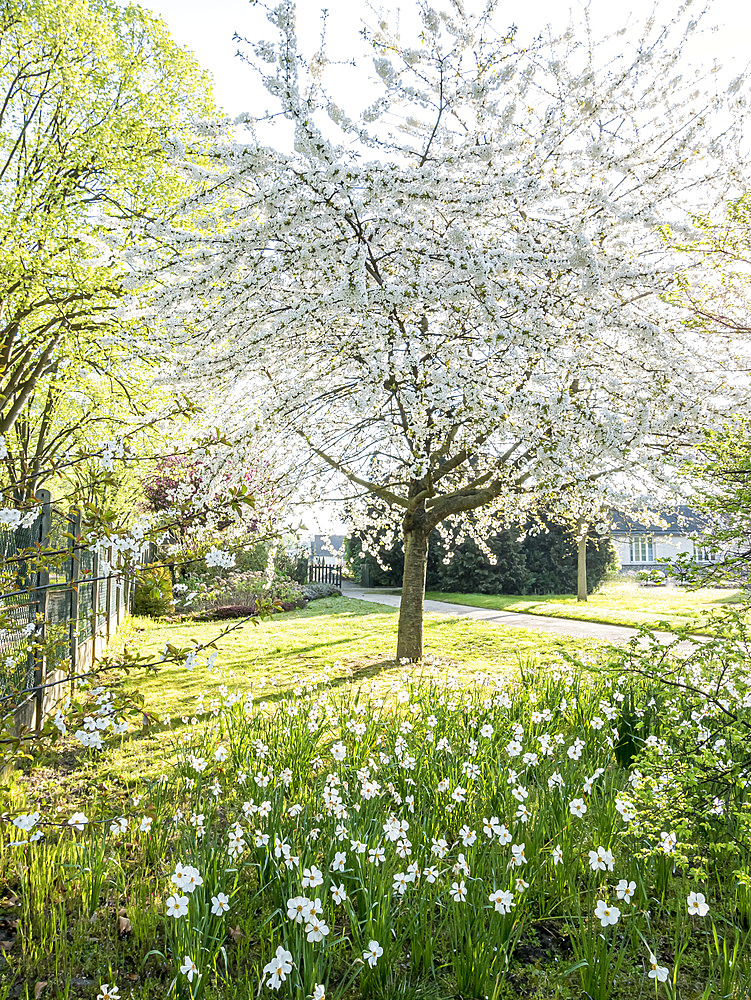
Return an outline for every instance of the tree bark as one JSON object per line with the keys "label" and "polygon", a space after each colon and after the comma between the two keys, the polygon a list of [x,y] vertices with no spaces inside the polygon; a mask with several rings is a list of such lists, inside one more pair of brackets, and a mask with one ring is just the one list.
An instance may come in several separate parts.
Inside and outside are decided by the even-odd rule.
{"label": "tree bark", "polygon": [[409,514],[404,521],[404,568],[398,627],[397,648],[397,660],[419,661],[423,655],[423,605],[425,589],[429,533]]}
{"label": "tree bark", "polygon": [[577,555],[578,559],[577,572],[577,600],[581,602],[587,602],[587,573],[586,558],[588,530],[586,526],[582,526],[577,541]]}

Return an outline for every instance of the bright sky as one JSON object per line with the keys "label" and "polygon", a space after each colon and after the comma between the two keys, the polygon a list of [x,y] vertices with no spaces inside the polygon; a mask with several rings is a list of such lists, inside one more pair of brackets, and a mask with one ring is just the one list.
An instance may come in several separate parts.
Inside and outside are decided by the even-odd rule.
{"label": "bright sky", "polygon": [[[235,33],[252,40],[275,37],[259,7],[251,8],[250,0],[138,0],[141,5],[163,18],[177,41],[193,51],[202,65],[213,74],[217,101],[229,115],[258,111],[267,106],[266,95],[261,91],[253,73],[237,56],[238,44],[232,40]],[[402,26],[408,25],[410,13],[416,7],[413,0],[297,0],[299,38],[309,43],[313,52],[320,34],[320,10],[328,9],[327,37],[331,56],[346,59],[364,57],[359,31],[364,18],[372,23],[376,19],[371,10],[383,11],[390,22],[400,15]],[[751,4],[742,0],[706,0],[709,11],[707,23],[717,25],[717,32],[693,45],[692,59],[710,64],[715,59],[726,68],[732,61],[740,69],[748,62],[751,49]],[[498,25],[502,29],[516,23],[522,39],[539,34],[548,24],[560,29],[569,21],[569,11],[578,11],[583,5],[565,0],[529,0],[524,4],[499,4]],[[639,24],[656,6],[663,17],[677,8],[678,0],[628,0],[623,4],[607,0],[592,0],[590,9],[593,26],[598,33],[606,34],[623,27],[629,18]],[[362,76],[352,76],[353,96],[366,104],[370,64],[364,60]]]}

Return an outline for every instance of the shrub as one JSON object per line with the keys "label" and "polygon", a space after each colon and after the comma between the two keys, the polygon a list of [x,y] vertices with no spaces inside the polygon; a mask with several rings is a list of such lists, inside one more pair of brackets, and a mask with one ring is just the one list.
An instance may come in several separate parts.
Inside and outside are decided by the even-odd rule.
{"label": "shrub", "polygon": [[319,582],[305,584],[301,587],[303,596],[308,600],[314,600],[331,596],[341,596],[341,590],[337,587],[328,583]]}
{"label": "shrub", "polygon": [[134,595],[133,610],[134,614],[158,617],[172,613],[173,607],[172,579],[168,567],[157,564],[145,566],[136,581]]}
{"label": "shrub", "polygon": [[301,599],[295,600],[277,600],[272,602],[260,597],[248,604],[242,605],[227,605],[205,610],[196,616],[201,620],[220,620],[265,615],[275,612],[296,610],[305,606],[305,601]]}
{"label": "shrub", "polygon": [[[236,566],[239,571],[246,572],[266,572],[271,544],[264,542],[260,542],[249,548],[236,551]],[[294,578],[295,564],[289,556],[282,548],[278,546],[274,558],[274,569],[275,577],[282,578]]]}
{"label": "shrub", "polygon": [[[577,544],[573,530],[543,519],[547,530],[526,534],[522,540],[518,539],[519,529],[502,530],[488,538],[488,545],[496,560],[494,565],[472,540],[468,539],[455,546],[451,559],[445,564],[446,550],[437,532],[430,535],[426,579],[428,589],[449,592],[497,594],[577,593]],[[363,553],[360,539],[354,536],[347,540],[346,548],[348,561],[356,578],[362,582],[365,569],[369,586],[401,586],[403,570],[403,551],[401,542],[397,542],[390,550],[382,549],[380,555],[385,571],[373,556]],[[593,592],[608,574],[617,560],[611,538],[592,536],[587,541],[587,570],[588,592]]]}

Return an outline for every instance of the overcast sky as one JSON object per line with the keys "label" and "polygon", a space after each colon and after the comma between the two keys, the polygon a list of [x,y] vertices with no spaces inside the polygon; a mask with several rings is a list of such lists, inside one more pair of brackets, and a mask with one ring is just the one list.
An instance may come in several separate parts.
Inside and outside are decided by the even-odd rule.
{"label": "overcast sky", "polygon": [[[265,94],[261,92],[253,74],[236,55],[239,46],[232,40],[235,33],[253,40],[274,37],[273,30],[267,25],[262,11],[245,0],[139,0],[140,4],[163,18],[177,41],[193,51],[202,65],[213,74],[217,101],[229,115],[236,115],[244,111],[257,112],[267,105]],[[407,25],[416,0],[326,0],[298,0],[298,36],[314,49],[320,34],[319,20],[322,7],[328,10],[327,36],[331,56],[341,58],[356,58],[363,53],[359,31],[364,16],[372,23],[375,19],[369,9],[383,10],[390,21],[400,16],[403,27]],[[726,66],[733,62],[740,68],[746,65],[751,53],[751,4],[742,0],[706,0],[710,11],[706,22],[717,25],[718,30],[693,45],[692,58],[710,64],[714,59]],[[523,4],[500,3],[497,17],[499,29],[516,23],[522,39],[540,34],[548,23],[558,29],[566,24],[571,10],[575,12],[583,5],[562,0],[528,0]],[[623,4],[609,0],[591,0],[590,11],[595,30],[605,34],[623,27],[629,17],[638,24],[655,8],[664,17],[678,8],[677,0],[628,0]],[[352,96],[366,102],[370,64],[364,63],[362,76],[352,77]]]}

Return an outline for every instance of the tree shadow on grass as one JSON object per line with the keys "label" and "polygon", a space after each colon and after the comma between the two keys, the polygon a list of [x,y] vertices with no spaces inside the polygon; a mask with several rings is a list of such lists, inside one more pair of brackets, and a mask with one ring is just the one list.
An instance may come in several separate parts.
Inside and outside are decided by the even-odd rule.
{"label": "tree shadow on grass", "polygon": [[[397,669],[401,666],[396,659],[385,659],[369,663],[352,666],[347,672],[328,679],[322,678],[307,688],[307,693],[313,697],[322,691],[336,689],[364,680],[369,680]],[[153,722],[151,725],[129,732],[127,742],[128,747],[135,748],[142,742],[155,740],[165,733],[177,735],[183,730],[190,728],[190,724],[179,722],[168,727],[160,722]],[[289,682],[262,696],[256,696],[256,700],[269,704],[276,704],[290,697],[295,687],[299,686],[299,678]],[[202,717],[207,720],[211,717],[211,712],[205,712]],[[89,758],[82,753],[80,759],[85,762]],[[205,685],[201,685],[201,689],[205,691]]]}
{"label": "tree shadow on grass", "polygon": [[[310,604],[304,608],[286,612],[279,612],[261,621],[253,627],[262,627],[267,624],[273,625],[291,621],[301,621],[334,615],[338,618],[360,618],[375,615],[395,616],[400,609],[385,605],[349,598],[328,598]],[[186,618],[169,617],[154,619],[154,626],[165,631],[173,631],[193,627],[219,626],[226,627],[241,623],[245,627],[253,624],[253,619],[239,617],[235,619],[221,618],[194,619]],[[136,626],[136,632],[148,631],[142,626]],[[344,602],[338,607],[329,602]]]}

